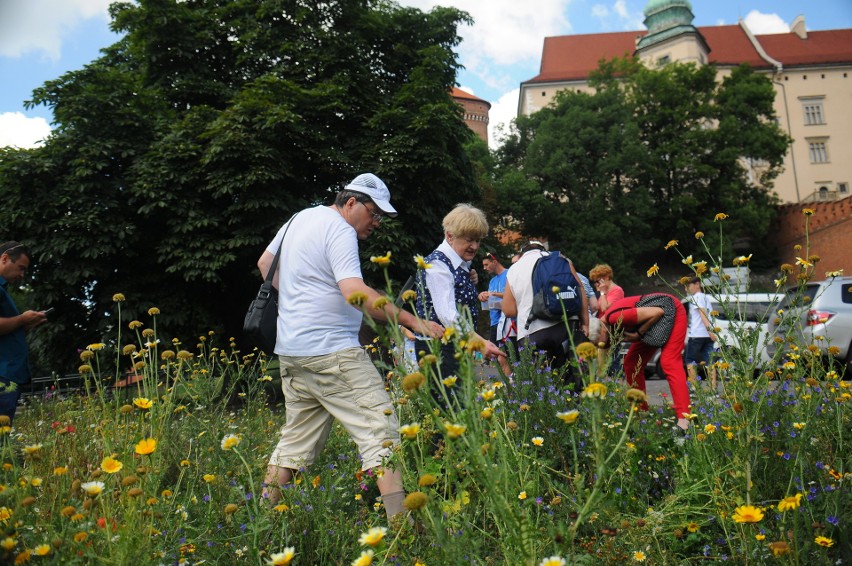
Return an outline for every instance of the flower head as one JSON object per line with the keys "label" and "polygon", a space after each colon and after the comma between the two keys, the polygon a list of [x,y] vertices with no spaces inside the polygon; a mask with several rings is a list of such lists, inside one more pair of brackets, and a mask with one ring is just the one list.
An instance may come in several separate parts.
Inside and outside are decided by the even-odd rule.
{"label": "flower head", "polygon": [[81,483],[80,487],[86,494],[93,497],[96,496],[102,492],[105,484],[99,481],[93,481],[89,482]]}
{"label": "flower head", "polygon": [[148,314],[151,316],[155,316],[160,314],[160,309],[156,307],[152,307],[148,309]]}
{"label": "flower head", "polygon": [[726,220],[729,216],[727,214],[723,213],[717,213],[714,218],[714,222]]}
{"label": "flower head", "polygon": [[606,385],[599,382],[595,382],[588,385],[584,390],[580,396],[585,397],[601,398],[605,397],[608,391]]}
{"label": "flower head", "polygon": [[543,445],[544,441],[543,437],[538,436],[531,438],[531,443],[536,446],[540,446],[539,447]]}
{"label": "flower head", "polygon": [[812,216],[814,213],[815,215],[815,210],[810,208],[804,208],[802,211],[802,213],[806,216]]}
{"label": "flower head", "polygon": [[138,397],[133,399],[133,405],[140,409],[145,410],[149,409],[153,406],[153,401],[147,398],[142,397]]}
{"label": "flower head", "polygon": [[135,453],[141,455],[149,455],[153,453],[156,449],[157,445],[157,440],[153,438],[147,438],[139,441],[135,446]]}
{"label": "flower head", "polygon": [[428,501],[428,497],[424,492],[416,491],[407,495],[403,504],[404,508],[410,511],[415,511],[425,506]]}
{"label": "flower head", "polygon": [[704,233],[701,231],[697,231],[694,235],[695,239],[701,239],[704,237]]}
{"label": "flower head", "polygon": [[418,487],[429,487],[437,483],[437,478],[435,475],[427,473],[422,475],[418,480]]}
{"label": "flower head", "polygon": [[567,424],[572,424],[576,422],[579,416],[579,411],[575,410],[571,410],[563,412],[558,412],[556,416],[561,420]]}
{"label": "flower head", "polygon": [[646,560],[646,556],[644,552],[638,550],[633,552],[633,560],[639,562],[643,562]]}
{"label": "flower head", "polygon": [[111,474],[116,473],[123,468],[123,464],[119,461],[115,459],[111,456],[110,456],[103,459],[101,463],[101,469],[105,472]]}
{"label": "flower head", "polygon": [[659,267],[657,263],[654,264],[654,265],[647,270],[647,277],[651,277],[659,272]]}
{"label": "flower head", "polygon": [[779,511],[784,512],[789,510],[793,510],[797,509],[800,505],[801,500],[803,496],[803,493],[798,493],[793,496],[786,497],[779,502],[777,507]]}
{"label": "flower head", "polygon": [[417,255],[413,258],[418,269],[430,269],[432,266],[432,264],[427,263],[425,259],[421,255]]}
{"label": "flower head", "polygon": [[402,293],[401,298],[402,302],[408,302],[413,301],[416,299],[417,295],[416,291],[409,289]]}
{"label": "flower head", "polygon": [[463,435],[467,428],[466,425],[454,424],[446,422],[445,421],[444,425],[447,436],[450,439],[456,439]]}
{"label": "flower head", "polygon": [[678,245],[678,240],[671,240],[665,245],[664,249],[667,250]]}
{"label": "flower head", "polygon": [[385,256],[372,256],[370,259],[371,262],[376,264],[380,266],[386,266],[390,264],[391,260],[391,253],[389,250]]}
{"label": "flower head", "polygon": [[348,303],[353,306],[362,306],[368,299],[367,294],[359,291],[355,291],[347,299]]}
{"label": "flower head", "polygon": [[755,523],[761,521],[764,517],[763,511],[757,507],[749,505],[744,505],[736,508],[732,517],[735,522],[740,523]]}
{"label": "flower head", "polygon": [[362,534],[359,539],[359,545],[375,547],[381,543],[387,531],[387,527],[372,527],[367,532]]}
{"label": "flower head", "polygon": [[576,348],[576,353],[579,357],[587,360],[596,358],[598,352],[598,348],[593,343],[589,342],[581,342]]}
{"label": "flower head", "polygon": [[626,397],[629,401],[639,403],[643,403],[647,401],[647,394],[643,391],[639,389],[633,388],[629,388],[626,393]]}
{"label": "flower head", "polygon": [[291,563],[292,560],[295,555],[295,547],[286,547],[282,552],[270,554],[269,560],[266,563],[272,566],[286,566]]}
{"label": "flower head", "polygon": [[825,547],[830,547],[834,545],[833,539],[823,536],[818,536],[813,540],[817,545]]}
{"label": "flower head", "polygon": [[121,293],[117,293],[113,295],[112,300],[115,302],[121,302],[125,301],[125,296]]}
{"label": "flower head", "polygon": [[374,552],[371,548],[366,550],[362,551],[360,556],[352,562],[352,566],[369,566],[373,563]]}
{"label": "flower head", "polygon": [[566,560],[560,556],[555,555],[550,557],[545,558],[540,562],[539,566],[566,566]]}
{"label": "flower head", "polygon": [[399,429],[400,434],[407,439],[414,439],[420,431],[421,427],[420,423],[409,423],[411,424],[402,425]]}
{"label": "flower head", "polygon": [[402,381],[402,388],[406,393],[410,393],[419,389],[426,383],[426,379],[425,375],[419,372],[414,372],[404,377]]}
{"label": "flower head", "polygon": [[239,445],[240,439],[237,435],[231,434],[226,434],[222,439],[220,445],[222,450],[230,450],[234,448]]}

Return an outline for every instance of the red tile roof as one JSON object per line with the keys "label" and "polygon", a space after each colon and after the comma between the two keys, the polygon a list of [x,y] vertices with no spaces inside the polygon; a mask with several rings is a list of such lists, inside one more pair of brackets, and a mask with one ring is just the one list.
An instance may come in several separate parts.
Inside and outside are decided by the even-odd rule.
{"label": "red tile roof", "polygon": [[779,61],[785,66],[827,64],[852,63],[852,29],[840,29],[821,31],[809,31],[806,39],[802,39],[792,33],[756,36],[758,40],[769,56]]}
{"label": "red tile roof", "polygon": [[490,103],[456,87],[452,87],[451,97],[456,98],[469,100],[486,103],[490,108]]}
{"label": "red tile roof", "polygon": [[[523,84],[586,80],[590,73],[597,68],[600,60],[634,54],[637,39],[645,35],[646,30],[626,32],[545,37],[539,74]],[[852,29],[808,32],[808,39],[801,39],[793,33],[762,35],[756,37],[769,56],[780,61],[785,66],[834,63],[852,63]],[[757,51],[742,28],[738,25],[697,27],[711,49],[709,56],[710,62],[724,66],[746,63],[757,69],[772,68],[771,64],[764,60]]]}

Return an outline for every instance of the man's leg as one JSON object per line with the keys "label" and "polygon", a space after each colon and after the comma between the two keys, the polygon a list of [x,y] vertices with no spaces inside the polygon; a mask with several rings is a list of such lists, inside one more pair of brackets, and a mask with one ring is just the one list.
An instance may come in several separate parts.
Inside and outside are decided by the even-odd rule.
{"label": "man's leg", "polygon": [[19,385],[15,383],[4,380],[0,380],[0,415],[7,416],[9,420],[8,424],[11,425],[15,415],[20,394]]}

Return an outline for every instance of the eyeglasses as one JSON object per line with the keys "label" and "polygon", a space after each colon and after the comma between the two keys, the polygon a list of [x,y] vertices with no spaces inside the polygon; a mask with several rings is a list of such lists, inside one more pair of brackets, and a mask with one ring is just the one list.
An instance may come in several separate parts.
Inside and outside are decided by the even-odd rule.
{"label": "eyeglasses", "polygon": [[383,220],[384,216],[381,212],[375,212],[374,210],[367,206],[367,204],[362,202],[358,201],[361,205],[362,204],[371,216],[373,221],[380,223]]}

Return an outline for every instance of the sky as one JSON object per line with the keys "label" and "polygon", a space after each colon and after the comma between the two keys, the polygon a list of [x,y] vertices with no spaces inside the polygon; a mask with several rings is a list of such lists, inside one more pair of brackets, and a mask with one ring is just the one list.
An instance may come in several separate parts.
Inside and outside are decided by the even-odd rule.
{"label": "sky", "polygon": [[[459,87],[491,103],[489,134],[491,147],[496,147],[500,124],[506,124],[516,116],[520,83],[537,75],[544,38],[548,36],[642,30],[646,0],[398,0],[399,4],[428,10],[437,5],[456,7],[469,13],[475,22],[460,28],[459,62],[464,66],[458,77]],[[69,71],[79,69],[100,56],[99,50],[117,41],[118,37],[109,30],[108,0],[0,0],[0,146],[35,147],[49,134],[53,115],[48,107],[26,109],[23,103],[31,98],[33,90]],[[742,19],[755,34],[786,32],[796,16],[803,14],[808,30],[852,28],[852,0],[692,0],[695,26],[732,25]]]}

